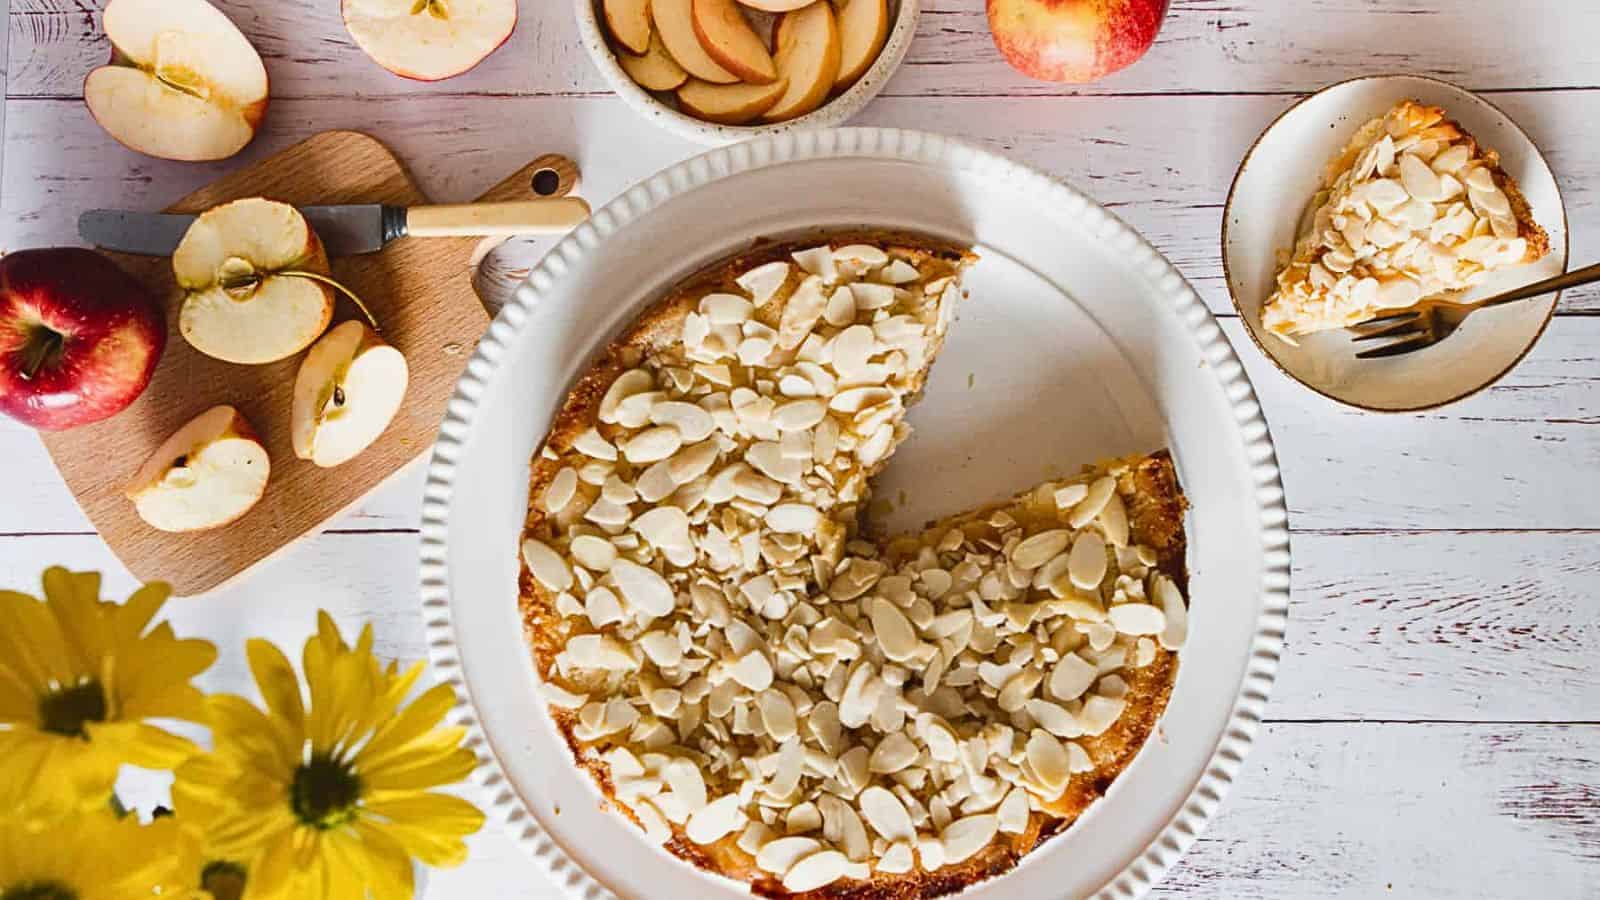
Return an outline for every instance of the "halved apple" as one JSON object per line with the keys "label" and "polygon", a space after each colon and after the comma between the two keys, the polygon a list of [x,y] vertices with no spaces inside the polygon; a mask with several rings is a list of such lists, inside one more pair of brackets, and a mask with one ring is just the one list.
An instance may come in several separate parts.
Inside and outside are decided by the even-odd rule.
{"label": "halved apple", "polygon": [[668,53],[691,77],[715,84],[729,84],[739,81],[739,76],[720,66],[706,51],[696,35],[693,20],[693,0],[651,0],[650,7],[652,21]]}
{"label": "halved apple", "polygon": [[837,16],[841,42],[841,57],[839,71],[835,79],[835,87],[841,91],[853,84],[872,67],[885,45],[889,30],[890,20],[887,0],[842,0]]}
{"label": "halved apple", "polygon": [[674,60],[661,41],[658,33],[652,33],[647,51],[642,55],[618,52],[619,63],[627,75],[636,83],[647,90],[656,91],[675,90],[689,78],[687,72]]}
{"label": "halved apple", "polygon": [[126,491],[138,514],[149,525],[166,532],[184,532],[216,528],[236,520],[256,504],[264,494],[271,469],[267,452],[249,423],[232,406],[224,405],[209,409],[179,429],[160,446],[136,474]]}
{"label": "halved apple", "polygon": [[110,64],[91,71],[84,82],[84,100],[93,118],[116,140],[135,151],[156,157],[189,162],[230,158],[252,140],[268,108],[268,76],[257,51],[226,16],[204,0],[110,0],[101,19],[113,49]]}
{"label": "halved apple", "polygon": [[184,295],[179,317],[180,333],[199,351],[222,361],[245,364],[269,363],[297,353],[317,338],[331,321],[335,301],[324,247],[301,213],[290,205],[253,197],[228,203],[202,213],[187,231],[172,259],[176,280]]}
{"label": "halved apple", "polygon": [[408,384],[408,367],[403,355],[363,322],[351,320],[334,327],[309,350],[300,367],[294,388],[291,415],[291,438],[296,456],[322,467],[337,466],[355,457],[379,438],[401,406]]}
{"label": "halved apple", "polygon": [[775,62],[761,38],[752,27],[736,0],[692,0],[692,14],[694,34],[702,47],[716,63],[746,82],[756,84],[769,84],[778,78]]}
{"label": "halved apple", "polygon": [[788,81],[788,88],[778,102],[763,114],[763,119],[774,122],[796,118],[817,109],[826,100],[833,88],[840,63],[841,41],[832,5],[827,2],[818,2],[797,11],[781,15],[776,23],[773,36],[779,73]]}
{"label": "halved apple", "polygon": [[419,81],[438,81],[459,75],[475,67],[508,40],[518,21],[518,0],[342,0],[342,13],[347,30],[361,50],[381,66],[398,75]]}
{"label": "halved apple", "polygon": [[723,124],[738,125],[753,121],[777,103],[787,89],[787,81],[781,78],[769,84],[743,84],[717,85],[691,79],[678,89],[677,96],[680,105],[686,112],[706,120]]}
{"label": "halved apple", "polygon": [[651,39],[650,0],[603,0],[602,7],[603,17],[612,36],[632,53],[637,55],[646,53]]}

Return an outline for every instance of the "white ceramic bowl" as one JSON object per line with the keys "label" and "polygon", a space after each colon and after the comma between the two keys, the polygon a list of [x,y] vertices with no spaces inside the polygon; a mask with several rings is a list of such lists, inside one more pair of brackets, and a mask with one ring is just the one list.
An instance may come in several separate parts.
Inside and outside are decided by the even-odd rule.
{"label": "white ceramic bowl", "polygon": [[939,136],[884,128],[791,132],[718,149],[663,171],[626,191],[555,247],[499,313],[466,369],[441,429],[425,486],[420,593],[435,670],[460,692],[454,720],[470,728],[488,805],[575,896],[748,898],[748,887],[703,874],[646,842],[640,831],[607,809],[546,716],[517,609],[518,543],[527,504],[528,466],[569,386],[600,347],[678,279],[755,239],[831,227],[901,227],[974,244],[982,257],[966,282],[970,290],[922,399],[909,416],[916,433],[898,452],[877,487],[882,496],[907,496],[886,525],[894,530],[1007,494],[1104,456],[1170,447],[1190,501],[1191,634],[1160,730],[1106,794],[1079,822],[1000,878],[971,887],[964,897],[1134,897],[1175,861],[1216,809],[1253,737],[1282,647],[1290,577],[1285,505],[1270,437],[1246,375],[1211,314],[1174,268],[1132,230],[1072,188],[999,156]]}
{"label": "white ceramic bowl", "polygon": [[892,20],[886,42],[877,59],[864,75],[844,93],[832,98],[812,113],[781,123],[736,126],[704,121],[682,112],[632,81],[621,67],[608,41],[599,8],[601,0],[574,0],[581,41],[596,66],[615,92],[634,110],[654,123],[683,138],[708,145],[721,145],[769,134],[779,134],[798,129],[828,128],[840,125],[856,114],[878,93],[904,60],[916,30],[921,0],[889,0]]}
{"label": "white ceramic bowl", "polygon": [[1272,123],[1247,154],[1235,178],[1223,217],[1222,238],[1226,279],[1233,301],[1258,348],[1283,372],[1324,397],[1368,411],[1399,412],[1431,408],[1465,398],[1504,376],[1531,348],[1552,316],[1559,295],[1555,294],[1476,312],[1448,339],[1422,351],[1389,358],[1359,360],[1354,355],[1371,344],[1355,345],[1348,331],[1338,330],[1307,336],[1295,347],[1261,329],[1261,309],[1274,288],[1279,250],[1292,248],[1303,210],[1320,186],[1324,167],[1362,125],[1407,98],[1442,107],[1485,147],[1499,151],[1503,168],[1516,180],[1529,202],[1535,220],[1549,233],[1552,252],[1538,262],[1494,274],[1464,299],[1480,298],[1562,273],[1568,258],[1567,218],[1557,183],[1534,142],[1503,112],[1479,96],[1448,83],[1419,76],[1393,75],[1360,78],[1332,85],[1297,104]]}

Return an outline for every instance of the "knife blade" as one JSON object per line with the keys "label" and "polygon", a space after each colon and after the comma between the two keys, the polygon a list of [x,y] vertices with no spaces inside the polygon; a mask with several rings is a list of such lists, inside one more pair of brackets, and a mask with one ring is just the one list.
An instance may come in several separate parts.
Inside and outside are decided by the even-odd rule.
{"label": "knife blade", "polygon": [[[588,217],[590,209],[584,200],[572,197],[552,197],[521,201],[414,207],[410,208],[377,204],[350,204],[300,207],[331,256],[355,255],[376,252],[395,239],[409,235],[419,237],[496,236],[562,234]],[[197,217],[186,214],[147,213],[121,210],[95,209],[79,215],[79,236],[102,249],[145,255],[171,255]]]}

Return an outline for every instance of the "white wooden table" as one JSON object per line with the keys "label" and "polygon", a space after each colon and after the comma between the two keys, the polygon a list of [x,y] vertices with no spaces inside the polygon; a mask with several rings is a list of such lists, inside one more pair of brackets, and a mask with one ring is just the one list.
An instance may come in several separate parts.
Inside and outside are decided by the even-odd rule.
{"label": "white wooden table", "polygon": [[[1219,214],[1235,164],[1258,131],[1303,93],[1342,78],[1391,70],[1437,75],[1485,92],[1528,129],[1546,152],[1569,204],[1574,264],[1600,260],[1600,6],[1592,0],[1176,0],[1157,47],[1135,68],[1080,90],[1030,82],[1008,69],[992,48],[980,0],[929,0],[908,62],[861,121],[951,132],[1023,159],[1074,183],[1138,227],[1182,269],[1218,314],[1256,383],[1277,440],[1293,520],[1294,593],[1287,653],[1258,746],[1220,816],[1155,894],[1216,897],[1600,897],[1600,290],[1572,291],[1535,351],[1500,384],[1459,405],[1419,415],[1368,416],[1330,406],[1279,375],[1244,338],[1223,287],[1218,250]],[[147,159],[120,148],[92,122],[81,101],[82,77],[109,54],[97,25],[101,0],[10,0],[0,191],[0,247],[76,244],[75,215],[86,206],[157,208],[225,172],[326,128],[365,129],[394,146],[435,200],[466,200],[541,151],[566,152],[584,168],[583,192],[596,204],[696,149],[648,126],[608,93],[579,48],[567,0],[524,0],[521,25],[507,46],[469,75],[431,86],[401,80],[369,63],[346,36],[334,2],[216,1],[260,47],[272,76],[273,104],[266,129],[239,159],[195,166]],[[347,628],[372,619],[383,651],[415,659],[423,650],[415,604],[419,474],[415,469],[236,588],[171,608],[177,629],[219,641],[224,659],[205,679],[210,687],[245,690],[242,640],[259,634],[298,645],[324,606]],[[103,569],[117,598],[133,584],[80,513],[32,432],[0,419],[0,586],[31,588],[45,563]],[[431,897],[551,898],[559,893],[491,823],[464,868],[435,875]],[[485,280],[501,292],[545,247],[528,242],[501,250]]]}

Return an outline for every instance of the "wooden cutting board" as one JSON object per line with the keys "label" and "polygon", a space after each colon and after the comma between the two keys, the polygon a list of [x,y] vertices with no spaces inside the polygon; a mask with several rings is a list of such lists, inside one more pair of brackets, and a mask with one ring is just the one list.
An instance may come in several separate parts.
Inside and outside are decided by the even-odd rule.
{"label": "wooden cutting board", "polygon": [[[334,469],[322,469],[296,458],[291,447],[289,421],[292,387],[303,353],[268,365],[240,366],[208,358],[191,348],[178,332],[178,296],[168,258],[107,254],[167,300],[168,342],[150,386],[131,407],[105,421],[66,432],[40,433],[70,490],[114,553],[140,580],[167,580],[178,595],[195,595],[220,586],[343,512],[430,448],[458,378],[490,320],[473,286],[473,275],[486,243],[478,238],[400,239],[373,254],[331,259],[332,273],[369,305],[387,339],[406,356],[411,376],[405,403],[384,434],[360,456]],[[270,456],[271,472],[265,496],[251,511],[229,525],[208,531],[169,535],[143,523],[122,490],[149,454],[183,423],[216,404],[233,404],[261,434]],[[326,132],[313,137],[183,198],[166,211],[192,213],[238,198],[262,196],[299,205],[366,202],[416,205],[428,202],[399,161],[376,139],[354,132]],[[557,195],[571,190],[577,173],[563,157],[540,157],[489,190],[481,201],[531,199],[533,174],[553,166],[561,180]],[[334,322],[359,316],[353,306],[341,297]]]}

